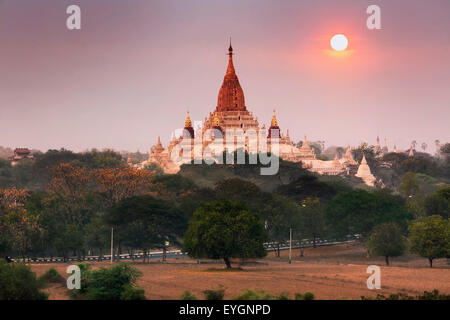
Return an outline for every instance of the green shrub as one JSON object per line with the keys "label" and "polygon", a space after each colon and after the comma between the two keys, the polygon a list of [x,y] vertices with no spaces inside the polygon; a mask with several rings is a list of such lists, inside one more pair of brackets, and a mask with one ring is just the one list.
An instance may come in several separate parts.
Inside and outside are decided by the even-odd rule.
{"label": "green shrub", "polygon": [[296,300],[314,300],[315,298],[314,294],[310,292],[306,292],[305,294],[297,293],[295,293],[294,298]]}
{"label": "green shrub", "polygon": [[314,294],[310,292],[306,292],[303,296],[303,300],[314,300],[315,298]]}
{"label": "green shrub", "polygon": [[205,295],[205,299],[208,300],[223,300],[225,293],[225,287],[224,289],[222,285],[219,285],[220,289],[216,290],[204,290],[203,293]]}
{"label": "green shrub", "polygon": [[256,289],[258,290],[247,290],[243,291],[240,295],[235,297],[234,300],[275,300],[275,297],[263,290],[260,290]]}
{"label": "green shrub", "polygon": [[65,284],[66,281],[65,278],[60,275],[54,268],[50,268],[42,275],[38,279],[40,283],[44,286],[45,286],[51,283],[56,283]]}
{"label": "green shrub", "polygon": [[303,297],[304,296],[300,293],[295,293],[294,296],[294,300],[304,300]]}
{"label": "green shrub", "polygon": [[197,300],[197,297],[189,291],[187,289],[186,292],[185,290],[181,296],[180,295],[180,300]]}
{"label": "green shrub", "polygon": [[284,293],[283,293],[278,296],[271,295],[271,294],[266,291],[257,289],[255,290],[247,290],[243,291],[240,295],[234,298],[234,300],[286,300],[288,296]]}
{"label": "green shrub", "polygon": [[432,292],[424,291],[423,295],[418,295],[416,298],[419,300],[450,300],[450,294],[439,294],[439,291],[436,289],[435,288]]}
{"label": "green shrub", "polygon": [[276,300],[290,300],[289,298],[289,294],[285,292],[281,293],[277,298],[276,296]]}
{"label": "green shrub", "polygon": [[[233,298],[235,300],[290,300],[288,293],[284,292],[278,295],[273,295],[263,290],[247,290],[243,291],[240,295]],[[314,295],[310,292],[306,292],[304,295],[300,293],[295,293],[294,298],[296,300],[314,300]]]}
{"label": "green shrub", "polygon": [[378,295],[374,297],[366,297],[362,296],[361,299],[364,300],[450,300],[450,295],[443,294],[439,294],[439,291],[435,289],[436,290],[434,290],[430,292],[426,291],[421,295],[413,296],[408,296],[410,295],[404,293],[390,294],[389,296],[385,296],[380,294],[376,294]]}
{"label": "green shrub", "polygon": [[122,293],[120,297],[120,300],[145,300],[145,291],[142,289],[131,286],[126,286],[125,290]]}
{"label": "green shrub", "polygon": [[69,295],[70,299],[75,300],[77,300],[85,298],[86,290],[87,290],[88,278],[91,272],[89,263],[80,263],[76,265],[80,268],[80,277],[81,289],[74,289],[70,290]]}
{"label": "green shrub", "polygon": [[142,274],[140,271],[125,263],[120,263],[110,268],[103,268],[93,271],[90,270],[88,265],[84,264],[80,264],[79,266],[81,270],[81,290],[72,290],[70,297],[74,299],[105,300],[140,300],[145,299],[145,291],[136,287],[136,281]]}
{"label": "green shrub", "polygon": [[48,298],[48,294],[40,291],[42,287],[41,283],[36,279],[36,276],[29,267],[23,264],[15,263],[7,263],[0,260],[0,300],[45,300]]}

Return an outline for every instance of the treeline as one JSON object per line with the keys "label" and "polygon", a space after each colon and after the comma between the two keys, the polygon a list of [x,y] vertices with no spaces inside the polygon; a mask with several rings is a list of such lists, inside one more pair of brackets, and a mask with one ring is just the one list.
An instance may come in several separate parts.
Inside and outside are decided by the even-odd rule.
{"label": "treeline", "polygon": [[25,188],[33,190],[43,190],[49,182],[52,176],[54,167],[61,163],[69,163],[74,166],[89,169],[98,169],[120,167],[126,167],[126,160],[118,153],[111,150],[97,151],[96,149],[86,152],[76,153],[69,150],[62,149],[60,150],[50,150],[45,153],[33,153],[34,159],[24,159],[18,162],[17,166],[11,166],[11,162],[0,158],[0,187],[5,188],[12,187],[21,188]]}
{"label": "treeline", "polygon": [[[31,178],[26,184],[4,185],[0,190],[0,254],[7,254],[15,257],[103,255],[109,249],[111,228],[115,228],[115,253],[142,251],[146,254],[150,249],[165,248],[168,244],[182,247],[187,230],[192,228],[190,243],[195,243],[195,237],[201,237],[202,225],[194,229],[193,224],[208,220],[224,223],[216,213],[225,206],[236,210],[236,219],[257,217],[265,235],[259,234],[258,238],[274,242],[287,241],[291,228],[296,239],[310,239],[344,237],[348,235],[359,235],[365,241],[370,239],[373,234],[381,235],[378,239],[383,239],[379,225],[394,224],[401,237],[409,237],[414,230],[411,226],[413,222],[422,223],[422,228],[417,227],[415,231],[435,234],[431,230],[438,228],[445,233],[448,227],[449,189],[443,188],[424,203],[428,209],[420,212],[411,202],[415,197],[408,191],[397,193],[387,189],[362,190],[353,188],[342,180],[320,181],[318,177],[288,163],[282,164],[277,179],[281,180],[268,191],[250,181],[258,167],[243,165],[231,166],[242,178],[227,178],[217,181],[212,187],[200,187],[190,179],[179,175],[164,175],[152,170],[139,170],[127,166],[121,156],[111,151],[76,154],[65,150],[49,152],[24,165],[32,169]],[[223,170],[222,166],[205,167],[206,175],[216,174],[213,170]],[[372,240],[373,254],[386,255],[376,245],[377,239]],[[431,259],[443,256],[444,245],[437,254],[433,251]],[[290,179],[286,178],[285,170],[292,174]],[[436,214],[445,222],[437,221]],[[204,255],[205,251],[199,250],[198,255]],[[202,219],[193,219],[194,213]],[[432,215],[432,220],[423,220]],[[241,214],[246,210],[250,215]]]}

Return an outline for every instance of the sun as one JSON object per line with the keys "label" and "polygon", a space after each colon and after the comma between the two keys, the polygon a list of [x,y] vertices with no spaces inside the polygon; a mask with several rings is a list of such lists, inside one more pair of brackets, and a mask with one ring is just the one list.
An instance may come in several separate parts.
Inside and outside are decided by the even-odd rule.
{"label": "sun", "polygon": [[348,40],[346,36],[342,34],[337,34],[333,36],[330,41],[331,47],[336,51],[343,51],[347,48],[348,44]]}

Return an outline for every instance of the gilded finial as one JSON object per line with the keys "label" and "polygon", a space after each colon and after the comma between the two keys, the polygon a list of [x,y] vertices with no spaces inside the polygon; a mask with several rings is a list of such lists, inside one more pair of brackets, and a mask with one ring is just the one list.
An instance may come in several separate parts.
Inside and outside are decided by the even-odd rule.
{"label": "gilded finial", "polygon": [[272,127],[276,127],[278,126],[278,122],[276,116],[276,112],[274,108],[273,112],[273,116],[272,118],[271,125]]}
{"label": "gilded finial", "polygon": [[190,118],[190,114],[188,110],[187,112],[187,116],[185,122],[185,127],[192,127],[192,123]]}

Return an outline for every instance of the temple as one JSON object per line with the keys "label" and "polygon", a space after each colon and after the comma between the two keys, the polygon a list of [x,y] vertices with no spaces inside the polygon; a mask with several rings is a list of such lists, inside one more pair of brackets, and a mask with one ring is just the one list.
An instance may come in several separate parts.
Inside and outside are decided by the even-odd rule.
{"label": "temple", "polygon": [[11,161],[11,165],[13,166],[17,164],[18,164],[19,161],[26,159],[33,159],[34,157],[31,153],[31,151],[27,148],[16,148],[14,151],[14,155],[7,160]]}
{"label": "temple", "polygon": [[[243,146],[248,153],[255,153],[264,150],[271,151],[270,139],[274,138],[278,140],[278,156],[284,160],[298,163],[303,167],[313,172],[330,175],[347,175],[356,172],[358,164],[353,158],[351,148],[347,147],[345,154],[341,159],[337,153],[332,161],[317,159],[315,151],[305,136],[301,146],[297,147],[290,139],[289,130],[283,135],[275,110],[273,110],[271,122],[267,131],[265,124],[260,125],[257,118],[247,108],[244,93],[235,70],[233,59],[234,52],[230,42],[228,53],[228,63],[225,75],[219,91],[216,108],[204,119],[202,126],[197,128],[193,127],[189,111],[187,113],[182,134],[177,136],[173,135],[168,146],[164,148],[159,137],[157,144],[151,148],[149,158],[137,167],[143,167],[153,164],[159,165],[165,173],[177,173],[180,169],[181,165],[203,157],[203,151],[214,141],[219,139],[223,140],[224,150],[227,145],[227,130],[241,130],[244,134]],[[366,172],[368,167],[364,157],[360,167],[361,172]],[[261,135],[268,138],[267,147],[262,149],[263,145],[260,140]],[[367,184],[374,185],[368,175],[362,173]],[[179,146],[188,147],[189,154],[183,154],[185,149]],[[176,160],[171,157],[174,153],[179,156]],[[381,152],[378,138],[377,149]],[[236,149],[240,146],[233,142]]]}

